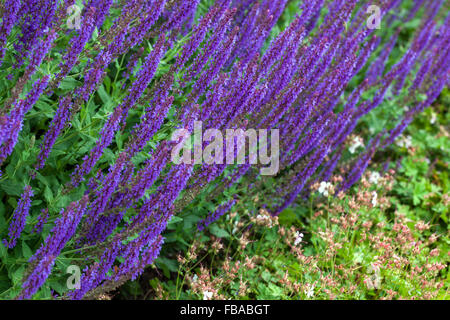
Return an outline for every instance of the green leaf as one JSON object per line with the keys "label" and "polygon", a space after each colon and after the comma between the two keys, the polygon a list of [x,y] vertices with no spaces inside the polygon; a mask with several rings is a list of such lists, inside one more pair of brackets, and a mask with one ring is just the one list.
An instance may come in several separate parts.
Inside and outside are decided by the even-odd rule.
{"label": "green leaf", "polygon": [[49,284],[50,288],[59,293],[60,294],[62,294],[66,292],[67,291],[67,287],[56,281],[50,281]]}
{"label": "green leaf", "polygon": [[4,259],[5,258],[7,257],[7,250],[5,246],[1,240],[0,242],[0,258]]}
{"label": "green leaf", "polygon": [[183,221],[183,218],[176,216],[172,216],[172,217],[169,222],[170,223],[175,223]]}
{"label": "green leaf", "polygon": [[101,85],[98,90],[97,92],[98,92],[100,98],[104,104],[107,104],[111,102],[111,98],[106,91],[103,85]]}
{"label": "green leaf", "polygon": [[170,278],[170,272],[176,272],[178,271],[178,267],[177,263],[173,260],[168,259],[160,256],[155,262],[157,267],[163,270],[164,275],[168,278]]}
{"label": "green leaf", "polygon": [[0,183],[0,187],[9,195],[18,196],[20,196],[23,190],[23,184],[16,182],[8,180]]}
{"label": "green leaf", "polygon": [[428,98],[426,94],[418,94],[417,96],[417,100],[418,102],[422,102],[426,100],[428,99],[426,98]]}
{"label": "green leaf", "polygon": [[18,269],[14,271],[11,277],[12,280],[14,284],[19,284],[21,281],[23,277],[25,269],[25,265],[23,265],[18,268]]}
{"label": "green leaf", "polygon": [[289,227],[295,223],[298,219],[296,215],[293,210],[288,208],[282,211],[279,216],[279,223],[283,226]]}
{"label": "green leaf", "polygon": [[81,85],[81,82],[78,81],[73,78],[69,78],[71,77],[67,78],[64,78],[66,79],[62,80],[59,86],[60,89],[65,90],[72,90],[78,86]]}
{"label": "green leaf", "polygon": [[216,225],[212,225],[209,229],[212,234],[219,238],[228,238],[230,236],[228,232],[225,230],[221,228]]}
{"label": "green leaf", "polygon": [[22,241],[22,251],[24,258],[29,259],[32,255],[32,251],[28,245],[27,245],[25,241]]}
{"label": "green leaf", "polygon": [[44,191],[44,196],[47,202],[47,203],[51,203],[53,200],[54,199],[53,194],[49,186],[47,185],[46,184]]}

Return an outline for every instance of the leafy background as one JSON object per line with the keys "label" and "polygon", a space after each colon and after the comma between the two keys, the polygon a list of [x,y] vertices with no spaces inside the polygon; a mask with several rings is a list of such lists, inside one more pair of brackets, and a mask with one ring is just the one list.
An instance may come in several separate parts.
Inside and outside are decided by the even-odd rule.
{"label": "leafy background", "polygon": [[[78,200],[85,190],[81,187],[68,194],[62,194],[62,186],[70,181],[70,173],[97,141],[103,124],[116,105],[120,103],[125,94],[122,87],[127,80],[122,76],[132,51],[111,64],[104,82],[75,116],[70,127],[57,140],[44,169],[37,174],[35,194],[27,224],[18,245],[12,250],[7,250],[0,242],[0,299],[14,298],[20,290],[22,278],[27,266],[27,261],[49,234],[52,225],[48,222],[40,234],[31,233],[42,208],[49,208],[50,214],[49,222],[54,221],[59,211],[73,201]],[[373,170],[379,170],[388,157],[392,169],[399,163],[394,188],[390,193],[393,207],[405,213],[412,221],[423,220],[431,224],[434,232],[439,234],[439,245],[443,254],[440,258],[447,266],[438,276],[446,282],[438,298],[448,298],[448,231],[448,198],[449,120],[450,91],[447,87],[437,103],[413,123],[406,133],[411,135],[415,151],[393,145],[386,154],[380,155],[372,165]],[[277,189],[277,181],[266,179],[258,183],[259,188],[249,193],[246,181],[235,186],[212,201],[208,188],[178,216],[172,219],[165,234],[165,247],[154,265],[136,281],[128,283],[109,296],[117,298],[155,298],[161,287],[168,297],[196,299],[203,296],[190,291],[187,285],[177,283],[181,275],[189,273],[181,269],[177,256],[185,256],[195,239],[206,244],[214,237],[219,238],[233,250],[238,239],[225,227],[225,216],[202,232],[197,231],[197,223],[220,204],[226,202],[233,194],[238,194],[237,216],[256,215],[261,208],[253,199],[257,195],[263,197]],[[25,186],[30,180],[30,170],[39,152],[39,141],[45,132],[57,108],[56,97],[64,95],[81,84],[83,70],[88,62],[88,57],[81,57],[78,64],[51,97],[42,97],[28,114],[14,151],[3,168],[3,175],[0,179],[0,236],[5,238],[12,213]],[[288,247],[280,247],[282,259],[274,259],[271,265],[253,276],[247,275],[251,294],[246,298],[290,298],[273,281],[283,265],[295,265],[288,257]],[[390,95],[388,101],[366,116],[356,130],[359,135],[366,137],[391,125],[390,121],[403,113],[403,102],[409,92],[405,90],[396,96]],[[39,299],[50,299],[52,290],[58,293],[65,293],[66,267],[83,258],[73,254],[70,243],[56,261],[56,267],[49,280],[35,297]],[[317,227],[306,218],[322,199],[310,203],[301,201],[281,214],[280,225],[287,227],[294,226],[308,235]],[[104,170],[115,161],[129,135],[130,130],[144,112],[144,105],[131,110],[126,129],[115,136],[115,143],[108,147],[96,166],[96,170]],[[420,23],[420,16],[404,25],[394,24],[391,30],[380,29],[377,34],[384,40],[389,39],[396,28],[401,28],[399,41],[390,57],[388,68],[406,51],[406,45]],[[12,70],[14,51],[11,45],[0,70],[0,105],[7,101],[19,75]],[[59,51],[66,47],[71,35],[58,37],[56,49],[52,51],[52,59],[42,64],[32,80],[55,72],[62,56]],[[168,139],[176,125],[172,111],[165,123],[144,151],[134,158],[135,165],[140,165],[158,141]],[[255,230],[256,242],[248,248],[247,256],[257,255],[273,245],[278,236],[273,230]],[[270,35],[271,40],[294,19],[300,1],[291,1]],[[159,65],[154,82],[168,71],[170,65],[189,35],[177,41]],[[203,264],[209,267],[213,277],[225,255],[214,256],[208,251]],[[197,18],[206,12],[214,1],[202,1],[196,14]],[[305,251],[312,255],[318,250],[307,235]],[[119,13],[117,9],[106,18],[104,28],[108,28]],[[392,220],[392,212],[373,212],[380,219]],[[362,249],[355,247],[345,258],[349,264],[354,263],[355,251]],[[414,1],[404,1],[400,15],[407,13]],[[175,109],[183,104],[185,95],[175,96]],[[86,53],[92,48],[98,35],[98,30],[86,47]],[[150,52],[155,42],[151,39],[146,41],[145,52]],[[367,293],[349,298],[370,298],[381,296]],[[353,80],[353,84],[360,83],[361,75]],[[369,252],[361,251],[360,254],[370,256]],[[438,119],[432,124],[433,113]],[[358,184],[351,192],[358,192]],[[9,74],[13,74],[13,79],[7,80]],[[177,74],[175,78],[181,78],[184,74]],[[24,93],[31,88],[27,84]],[[190,270],[198,270],[200,264]],[[139,62],[134,71],[140,68]],[[348,92],[354,89],[349,85]],[[76,1],[81,6],[83,1]],[[133,213],[131,208],[128,217]]]}

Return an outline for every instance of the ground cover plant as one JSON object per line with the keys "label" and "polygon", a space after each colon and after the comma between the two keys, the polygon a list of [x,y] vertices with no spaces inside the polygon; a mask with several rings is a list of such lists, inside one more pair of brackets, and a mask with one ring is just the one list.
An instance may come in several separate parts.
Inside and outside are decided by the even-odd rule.
{"label": "ground cover plant", "polygon": [[[447,113],[450,66],[450,18],[446,1],[406,0],[325,0],[303,1],[273,0],[145,0],[66,0],[7,0],[1,2],[0,47],[0,239],[0,299],[107,299],[111,293],[128,298],[135,295],[176,298],[385,298],[448,298],[448,289],[448,147],[448,132],[443,128],[439,139],[430,138],[429,119],[448,125],[448,119],[436,113]],[[238,132],[258,131],[256,151],[238,144],[241,134],[217,144],[219,133],[231,129]],[[414,152],[428,154],[445,153],[424,164]],[[411,142],[403,133],[412,122],[417,131]],[[195,135],[199,125],[216,133],[208,137]],[[273,250],[270,261],[260,253],[270,246]],[[224,154],[243,162],[220,161]],[[195,260],[203,251],[207,265]],[[160,269],[166,278],[150,275]],[[261,236],[255,249],[253,236]],[[214,162],[206,161],[207,149]],[[193,243],[193,233],[201,238]]]}

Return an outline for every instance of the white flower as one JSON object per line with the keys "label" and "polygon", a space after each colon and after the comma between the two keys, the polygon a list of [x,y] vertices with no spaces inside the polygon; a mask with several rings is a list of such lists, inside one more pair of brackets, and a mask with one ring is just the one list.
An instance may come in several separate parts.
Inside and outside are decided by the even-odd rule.
{"label": "white flower", "polygon": [[370,274],[374,273],[366,280],[368,280],[366,284],[368,285],[369,289],[379,289],[381,285],[381,281],[382,279],[381,275],[380,266],[377,264],[372,263],[369,267],[368,270],[369,274]]}
{"label": "white flower", "polygon": [[194,283],[198,281],[198,277],[196,273],[192,278],[192,282]]}
{"label": "white flower", "polygon": [[373,184],[377,184],[378,182],[381,177],[381,175],[377,172],[372,172],[369,178],[369,182]]}
{"label": "white flower", "polygon": [[324,196],[328,196],[329,195],[329,191],[332,186],[332,184],[328,182],[322,181],[320,184],[318,191],[320,193],[324,195]]}
{"label": "white flower", "polygon": [[239,222],[237,219],[234,223],[233,230],[232,229],[232,234],[236,234],[234,233],[238,232],[238,228],[237,226]]}
{"label": "white flower", "polygon": [[406,148],[410,148],[412,145],[412,141],[411,136],[407,136],[405,139],[405,146]]}
{"label": "white flower", "polygon": [[361,147],[365,147],[364,146],[362,139],[359,137],[355,137],[352,142],[352,143],[349,148],[349,152],[353,154],[355,153],[357,148]]}
{"label": "white flower", "polygon": [[396,144],[401,147],[410,148],[412,145],[412,141],[411,136],[403,137],[403,135],[400,139],[396,140]]}
{"label": "white flower", "polygon": [[203,294],[203,300],[210,300],[212,298],[213,294],[213,293],[208,291],[204,291]]}
{"label": "white flower", "polygon": [[436,122],[437,118],[436,114],[433,112],[432,112],[431,116],[430,123],[433,124]]}
{"label": "white flower", "polygon": [[262,222],[266,221],[268,217],[263,215],[260,215],[260,214],[256,216],[256,219]]}
{"label": "white flower", "polygon": [[315,285],[310,285],[312,286],[308,286],[308,288],[304,291],[306,292],[304,292],[307,297],[308,298],[312,298],[314,295],[314,291]]}
{"label": "white flower", "polygon": [[295,246],[296,246],[301,243],[304,235],[302,235],[304,234],[297,231],[295,235],[294,247]]}
{"label": "white flower", "polygon": [[377,204],[377,194],[374,190],[374,192],[372,192],[372,197],[373,195],[371,202],[373,207],[374,205],[374,208]]}

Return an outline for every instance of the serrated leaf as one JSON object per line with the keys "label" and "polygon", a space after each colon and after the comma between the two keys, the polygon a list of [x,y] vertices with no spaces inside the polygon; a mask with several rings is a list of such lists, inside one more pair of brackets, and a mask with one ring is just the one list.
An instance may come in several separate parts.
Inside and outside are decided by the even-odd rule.
{"label": "serrated leaf", "polygon": [[23,265],[18,268],[18,269],[14,271],[11,277],[12,280],[14,284],[19,284],[21,281],[22,280],[25,269],[25,266]]}

